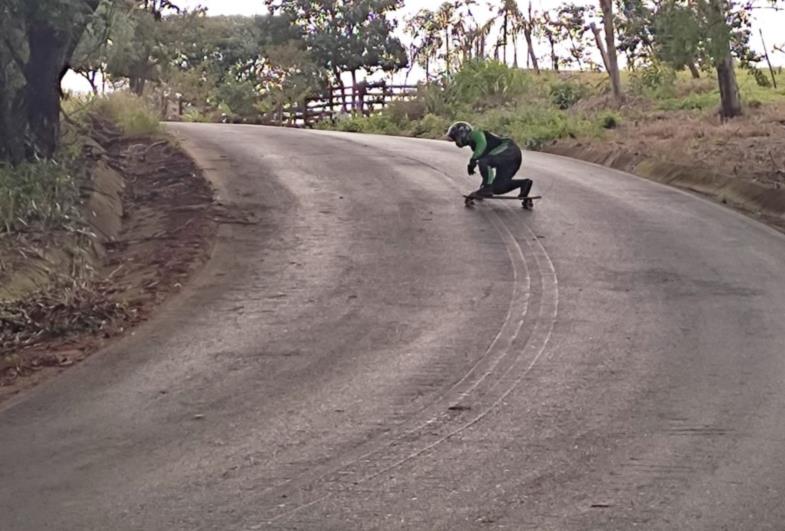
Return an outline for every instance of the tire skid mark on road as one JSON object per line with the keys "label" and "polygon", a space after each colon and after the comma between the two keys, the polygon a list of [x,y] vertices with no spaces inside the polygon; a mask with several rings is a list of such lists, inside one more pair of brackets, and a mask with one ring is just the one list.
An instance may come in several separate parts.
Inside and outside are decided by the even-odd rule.
{"label": "tire skid mark on road", "polygon": [[[328,499],[347,485],[351,488],[372,480],[428,452],[478,423],[499,407],[531,371],[546,352],[558,315],[559,297],[558,280],[555,267],[541,241],[526,224],[520,224],[525,229],[527,237],[519,242],[505,221],[512,209],[506,204],[506,217],[494,210],[482,212],[502,238],[513,268],[514,288],[505,321],[489,347],[470,370],[455,384],[431,404],[437,406],[470,379],[483,362],[490,362],[469,386],[456,394],[451,407],[458,406],[458,414],[452,415],[442,410],[427,420],[391,439],[382,442],[373,448],[307,483],[314,487],[292,505],[290,496],[289,503],[276,505],[275,514],[266,519],[267,523],[281,522],[304,510]],[[501,353],[488,359],[495,346],[501,341],[520,293],[519,267],[525,268],[527,289],[523,295],[524,309],[516,323],[514,332],[505,340],[506,346]],[[462,402],[469,400],[490,377],[501,372],[483,391],[487,401],[478,412],[468,407],[460,407]],[[538,311],[532,329],[519,349],[514,348],[526,320],[527,311],[531,303],[537,303]],[[532,286],[531,271],[523,247],[534,256],[540,286]],[[415,159],[417,163],[428,167],[455,188],[460,186],[450,175],[425,162]],[[318,482],[323,482],[331,489],[314,497]],[[413,159],[395,152],[388,152],[394,158]],[[537,288],[538,301],[531,301],[532,288]],[[384,460],[378,454],[385,451],[393,458]],[[361,466],[358,472],[350,470],[353,464]],[[380,468],[368,475],[367,470],[375,466]]]}
{"label": "tire skid mark on road", "polygon": [[[511,346],[520,333],[529,311],[531,279],[530,268],[518,243],[506,227],[497,219],[491,222],[502,237],[513,268],[514,286],[507,313],[500,329],[484,352],[463,377],[433,400],[428,406],[413,414],[414,422],[392,434],[388,433],[384,440],[373,440],[370,447],[364,447],[362,452],[331,466],[317,474],[304,474],[284,484],[266,489],[264,494],[274,490],[279,492],[283,489],[312,493],[314,489],[304,488],[322,483],[332,485],[349,482],[356,484],[363,481],[362,472],[373,462],[381,462],[380,454],[393,448],[397,450],[396,457],[404,445],[420,441],[424,433],[455,418],[448,409],[467,397],[497,371],[497,367],[507,359],[512,351]],[[271,517],[270,522],[278,520],[328,498],[332,494],[327,494]],[[291,505],[291,499],[297,499],[297,492],[286,494]],[[274,512],[281,511],[282,505],[276,505]]]}

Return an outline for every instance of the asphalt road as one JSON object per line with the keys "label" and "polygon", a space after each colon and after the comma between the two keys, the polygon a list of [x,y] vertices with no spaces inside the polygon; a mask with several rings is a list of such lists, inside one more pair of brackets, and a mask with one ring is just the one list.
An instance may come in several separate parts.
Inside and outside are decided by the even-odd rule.
{"label": "asphalt road", "polygon": [[459,194],[477,186],[464,172],[469,153],[442,142],[237,126],[180,125],[172,127],[215,181],[222,201],[259,223],[223,226],[212,259],[189,288],[149,323],[89,361],[0,409],[0,526],[1,530],[505,529],[783,529],[785,519],[785,239],[779,233],[702,199],[607,169],[540,154],[526,154],[523,173],[536,179],[534,191],[546,197],[529,213],[514,202],[488,202],[467,210]]}

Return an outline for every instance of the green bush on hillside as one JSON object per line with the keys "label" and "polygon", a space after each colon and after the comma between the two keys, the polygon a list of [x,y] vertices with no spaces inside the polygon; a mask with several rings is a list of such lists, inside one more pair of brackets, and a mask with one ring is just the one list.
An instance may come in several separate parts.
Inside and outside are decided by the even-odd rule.
{"label": "green bush on hillside", "polygon": [[445,91],[447,102],[467,105],[474,110],[480,110],[512,104],[532,94],[536,87],[531,75],[523,70],[510,68],[501,63],[494,61],[469,61],[449,80]]}
{"label": "green bush on hillside", "polygon": [[588,91],[587,87],[570,82],[558,82],[550,87],[550,98],[552,103],[561,110],[565,110],[570,108],[587,95]]}

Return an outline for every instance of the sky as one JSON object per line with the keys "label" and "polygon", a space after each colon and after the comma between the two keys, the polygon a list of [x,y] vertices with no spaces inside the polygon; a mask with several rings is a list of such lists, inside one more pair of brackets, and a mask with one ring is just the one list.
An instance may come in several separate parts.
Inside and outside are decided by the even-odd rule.
{"label": "sky", "polygon": [[[757,11],[754,17],[754,33],[752,39],[752,45],[758,52],[762,50],[758,29],[762,30],[771,54],[771,58],[775,65],[785,65],[785,53],[771,51],[772,45],[785,45],[785,12],[776,12],[770,9],[762,9]],[[192,9],[200,6],[208,8],[208,15],[245,15],[264,14],[267,10],[263,0],[182,0],[176,3],[182,7]],[[441,4],[441,0],[405,0],[404,9],[397,15],[400,21],[423,8],[436,9]],[[491,10],[488,6],[488,0],[479,0],[478,6],[474,8],[475,15],[479,21],[487,20],[491,15]],[[556,8],[564,0],[532,0],[535,10],[542,11]],[[76,76],[72,74],[65,81],[65,86],[71,90],[85,91],[90,88]],[[416,70],[412,74],[411,81],[416,81],[418,76],[422,74]],[[529,5],[526,0],[520,0],[519,4],[522,8]],[[520,57],[524,57],[525,50],[522,48]],[[581,1],[577,2],[589,4],[590,0]],[[761,5],[765,5],[765,0],[762,1]]]}

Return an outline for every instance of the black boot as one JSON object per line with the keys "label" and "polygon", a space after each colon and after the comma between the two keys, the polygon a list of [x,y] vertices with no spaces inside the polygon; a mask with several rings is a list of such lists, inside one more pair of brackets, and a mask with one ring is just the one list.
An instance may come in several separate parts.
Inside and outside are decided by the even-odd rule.
{"label": "black boot", "polygon": [[520,192],[518,197],[522,199],[528,197],[534,182],[530,179],[524,179],[522,184],[520,188]]}

